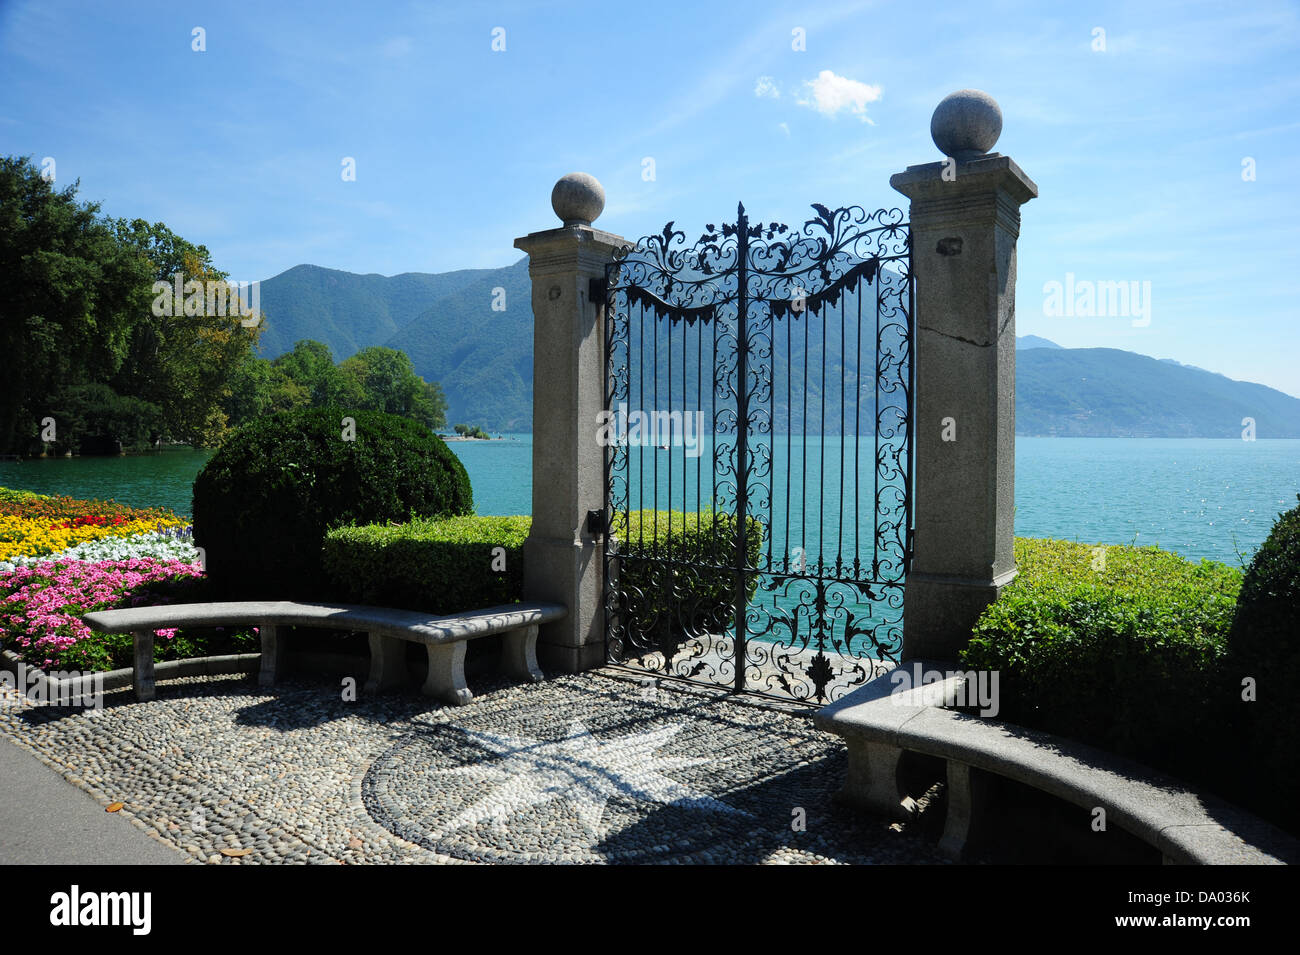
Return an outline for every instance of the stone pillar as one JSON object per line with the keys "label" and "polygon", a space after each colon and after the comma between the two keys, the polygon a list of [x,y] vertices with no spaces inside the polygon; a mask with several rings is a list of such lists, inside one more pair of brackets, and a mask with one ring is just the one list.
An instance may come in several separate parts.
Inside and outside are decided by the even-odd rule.
{"label": "stone pillar", "polygon": [[593,298],[593,279],[603,284],[606,265],[626,242],[622,237],[594,229],[590,224],[604,208],[604,190],[595,178],[582,172],[564,176],[553,189],[552,206],[565,225],[516,239],[514,246],[529,254],[534,332],[532,526],[524,547],[524,599],[558,602],[569,608],[565,618],[540,627],[537,656],[543,669],[571,673],[604,664],[603,536],[587,529],[587,513],[604,507],[604,448],[597,443],[598,418],[605,401],[605,335],[602,299]]}
{"label": "stone pillar", "polygon": [[891,178],[891,185],[909,198],[915,292],[915,551],[905,590],[903,659],[953,660],[966,645],[979,614],[1016,575],[1013,547],[1015,420],[1015,306],[1016,249],[1022,204],[1037,196],[1037,187],[1009,157],[989,152],[1001,132],[1002,114],[994,99],[978,90],[962,90],[942,100],[931,122],[931,135],[948,160],[910,167]]}

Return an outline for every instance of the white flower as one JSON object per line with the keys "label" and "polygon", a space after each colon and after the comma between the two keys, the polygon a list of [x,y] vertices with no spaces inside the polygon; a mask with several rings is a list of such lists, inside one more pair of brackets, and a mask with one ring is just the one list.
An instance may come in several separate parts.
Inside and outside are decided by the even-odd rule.
{"label": "white flower", "polygon": [[[40,563],[57,560],[100,561],[117,561],[144,558],[152,558],[160,560],[177,560],[191,564],[198,560],[198,551],[192,543],[192,534],[184,535],[165,530],[161,532],[151,532],[124,537],[108,537],[81,543],[57,554],[38,557],[12,557],[12,564],[20,566],[33,566]],[[6,568],[0,563],[0,571]]]}

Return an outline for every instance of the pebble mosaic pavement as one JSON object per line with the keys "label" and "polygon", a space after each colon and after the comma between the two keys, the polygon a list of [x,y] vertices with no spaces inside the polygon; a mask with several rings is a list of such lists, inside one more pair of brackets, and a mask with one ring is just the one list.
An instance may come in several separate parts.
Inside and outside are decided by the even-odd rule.
{"label": "pebble mosaic pavement", "polygon": [[[847,768],[843,742],[814,729],[805,718],[674,685],[648,686],[604,673],[587,673],[525,686],[477,680],[472,703],[447,709],[411,691],[344,701],[339,682],[294,678],[265,691],[250,677],[207,677],[159,682],[157,700],[138,704],[128,690],[108,693],[100,713],[36,705],[0,688],[0,731],[105,804],[120,800],[137,823],[198,861],[223,864],[336,863],[944,863],[932,841],[913,829],[832,804]],[[252,850],[231,858],[221,850]]]}

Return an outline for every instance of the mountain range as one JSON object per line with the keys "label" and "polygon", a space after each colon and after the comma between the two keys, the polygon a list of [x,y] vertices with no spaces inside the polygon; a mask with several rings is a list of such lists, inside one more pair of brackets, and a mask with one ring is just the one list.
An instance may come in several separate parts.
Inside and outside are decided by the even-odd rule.
{"label": "mountain range", "polygon": [[[291,349],[298,339],[311,338],[327,344],[338,362],[364,348],[379,345],[406,351],[419,375],[440,384],[447,396],[449,423],[480,425],[494,432],[531,431],[532,353],[531,287],[525,257],[509,267],[430,274],[363,275],[302,264],[261,283],[261,302],[266,321],[261,340],[261,355],[271,358]],[[1262,385],[1234,380],[1196,367],[1111,348],[1064,348],[1044,338],[1028,335],[1017,339],[1017,433],[1027,436],[1180,437],[1242,437],[1244,418],[1253,419],[1258,438],[1300,438],[1300,399]],[[832,335],[826,346],[828,381],[836,382],[841,364]],[[813,342],[806,357],[814,369],[821,360],[820,346]],[[804,360],[801,350],[777,367],[778,374]],[[831,389],[829,422],[836,419],[839,396]],[[810,377],[806,388],[815,403],[819,398],[818,382]],[[785,412],[783,406],[773,409],[777,422]],[[864,422],[874,414],[866,407]]]}

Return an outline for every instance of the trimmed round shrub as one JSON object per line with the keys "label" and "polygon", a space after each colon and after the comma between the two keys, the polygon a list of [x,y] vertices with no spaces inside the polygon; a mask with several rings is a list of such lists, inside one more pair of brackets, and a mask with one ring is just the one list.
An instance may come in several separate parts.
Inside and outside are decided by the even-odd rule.
{"label": "trimmed round shrub", "polygon": [[[322,566],[322,543],[327,531],[338,526],[468,514],[473,511],[472,492],[464,466],[440,438],[415,421],[379,412],[312,407],[270,415],[235,430],[197,476],[194,485],[193,516],[195,544],[204,550],[205,566],[216,590],[227,597],[314,600],[333,599]],[[344,417],[355,419],[355,435],[345,435]]]}
{"label": "trimmed round shrub", "polygon": [[1279,516],[1269,535],[1255,554],[1244,576],[1237,606],[1231,638],[1233,653],[1250,658],[1270,657],[1279,660],[1291,657],[1300,649],[1300,504]]}
{"label": "trimmed round shrub", "polygon": [[[1244,578],[1229,639],[1229,668],[1233,679],[1234,725],[1249,738],[1249,760],[1245,771],[1253,781],[1251,789],[1261,794],[1260,810],[1293,831],[1300,831],[1300,591],[1300,504],[1279,516],[1270,533],[1252,559]],[[1253,680],[1255,700],[1247,700],[1243,680]]]}

